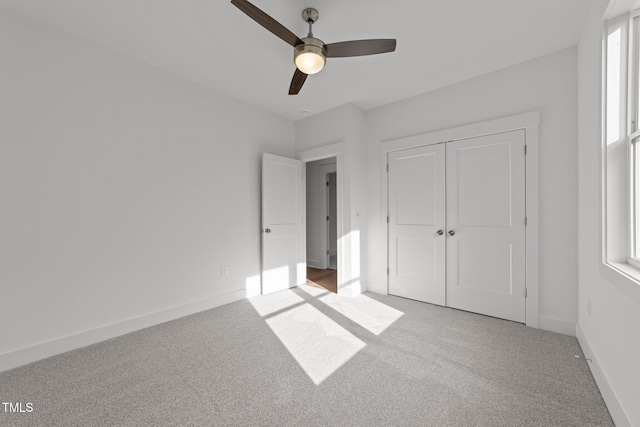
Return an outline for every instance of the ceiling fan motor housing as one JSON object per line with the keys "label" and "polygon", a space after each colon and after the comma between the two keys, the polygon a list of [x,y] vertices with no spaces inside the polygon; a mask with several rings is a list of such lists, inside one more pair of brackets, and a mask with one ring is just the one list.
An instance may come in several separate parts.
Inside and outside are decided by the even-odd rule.
{"label": "ceiling fan motor housing", "polygon": [[326,61],[326,51],[324,42],[318,38],[312,37],[308,37],[300,39],[305,43],[295,46],[294,51],[294,62],[299,69],[307,74],[314,74],[320,71],[323,67]]}

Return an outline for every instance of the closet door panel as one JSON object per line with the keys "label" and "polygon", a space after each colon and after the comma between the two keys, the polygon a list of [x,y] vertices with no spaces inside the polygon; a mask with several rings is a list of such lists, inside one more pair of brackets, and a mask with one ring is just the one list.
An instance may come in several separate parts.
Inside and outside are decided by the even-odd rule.
{"label": "closet door panel", "polygon": [[446,176],[447,198],[447,306],[519,322],[525,322],[525,173],[524,130],[510,132],[447,143],[447,171]]}
{"label": "closet door panel", "polygon": [[389,219],[389,255],[389,294],[441,305],[445,305],[445,239],[443,234],[438,234],[439,229],[444,233],[445,223],[445,147],[441,144],[389,153],[388,157]]}

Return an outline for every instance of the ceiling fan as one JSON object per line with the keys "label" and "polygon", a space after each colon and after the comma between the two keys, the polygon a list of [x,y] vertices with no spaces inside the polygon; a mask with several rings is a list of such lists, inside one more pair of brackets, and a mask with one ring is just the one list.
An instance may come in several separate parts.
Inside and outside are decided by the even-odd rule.
{"label": "ceiling fan", "polygon": [[305,9],[302,14],[303,20],[309,24],[309,32],[307,37],[301,39],[281,24],[247,0],[231,0],[232,4],[265,28],[289,44],[294,47],[294,61],[296,68],[289,90],[289,96],[298,94],[309,74],[314,74],[320,71],[324,66],[327,58],[363,56],[391,52],[396,49],[396,39],[374,39],[349,41],[326,44],[321,40],[313,36],[312,26],[318,19],[319,15],[317,10],[312,8]]}

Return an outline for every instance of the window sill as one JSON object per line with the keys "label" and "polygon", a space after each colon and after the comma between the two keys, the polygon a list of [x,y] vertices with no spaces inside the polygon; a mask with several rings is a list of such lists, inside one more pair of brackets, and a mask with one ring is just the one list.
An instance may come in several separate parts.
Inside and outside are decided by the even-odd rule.
{"label": "window sill", "polygon": [[613,284],[622,292],[638,304],[640,305],[640,270],[626,263],[607,263],[603,262],[600,269],[602,276]]}

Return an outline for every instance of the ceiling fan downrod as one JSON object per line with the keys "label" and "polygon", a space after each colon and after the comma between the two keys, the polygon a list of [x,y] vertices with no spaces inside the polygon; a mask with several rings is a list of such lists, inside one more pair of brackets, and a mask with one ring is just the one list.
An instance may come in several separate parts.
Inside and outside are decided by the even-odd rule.
{"label": "ceiling fan downrod", "polygon": [[319,16],[319,12],[314,8],[307,8],[303,10],[302,15],[303,20],[308,23],[309,27],[309,31],[307,37],[313,37],[312,29],[312,25],[318,20]]}

